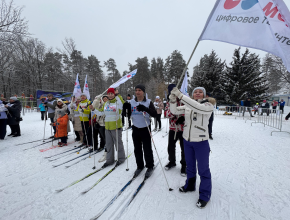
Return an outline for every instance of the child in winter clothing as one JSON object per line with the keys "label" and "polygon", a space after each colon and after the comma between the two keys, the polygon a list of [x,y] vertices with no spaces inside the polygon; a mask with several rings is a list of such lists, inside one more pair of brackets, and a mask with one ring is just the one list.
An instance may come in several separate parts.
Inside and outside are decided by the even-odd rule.
{"label": "child in winter clothing", "polygon": [[47,120],[46,109],[46,105],[45,107],[44,103],[43,101],[40,105],[39,103],[39,106],[41,114],[41,120],[45,120],[43,119]]}
{"label": "child in winter clothing", "polygon": [[[182,192],[195,191],[196,185],[196,163],[198,168],[198,172],[201,180],[199,190],[199,198],[196,204],[198,208],[204,208],[210,199],[212,187],[211,180],[211,175],[209,167],[209,159],[210,147],[208,141],[209,137],[208,128],[209,119],[212,113],[214,108],[209,99],[204,99],[206,92],[203,87],[198,87],[194,89],[192,95],[193,99],[190,98],[184,95],[175,87],[171,92],[170,99],[170,109],[173,114],[178,115],[185,114],[185,122],[183,134],[185,156],[187,168],[187,177],[186,184],[178,190]],[[184,106],[177,107],[176,101],[178,97],[184,105]]]}
{"label": "child in winter clothing", "polygon": [[255,116],[258,111],[259,107],[259,103],[256,103],[256,104],[253,109],[254,109],[254,114]]}
{"label": "child in winter clothing", "polygon": [[50,124],[56,127],[56,131],[55,138],[60,138],[61,141],[58,143],[59,147],[66,146],[67,146],[67,125],[69,120],[68,116],[65,112],[65,111],[60,109],[58,110],[57,110],[55,115],[56,115],[57,118],[55,123],[52,123]]}
{"label": "child in winter clothing", "polygon": [[155,119],[155,127],[154,131],[157,131],[157,122],[159,125],[159,129],[158,129],[160,132],[161,128],[161,118],[162,110],[164,107],[164,106],[159,96],[156,96],[156,99],[154,103],[154,106],[157,112],[157,115]]}

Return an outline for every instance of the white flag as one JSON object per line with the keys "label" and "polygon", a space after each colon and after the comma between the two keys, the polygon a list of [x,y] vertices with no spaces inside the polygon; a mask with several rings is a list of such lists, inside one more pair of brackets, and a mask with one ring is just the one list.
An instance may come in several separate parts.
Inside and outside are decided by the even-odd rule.
{"label": "white flag", "polygon": [[127,81],[128,80],[132,78],[136,75],[137,71],[137,69],[134,70],[128,74],[124,76],[115,83],[110,86],[110,88],[116,88]]}
{"label": "white flag", "polygon": [[288,71],[290,71],[290,13],[283,0],[217,0],[199,40],[211,40],[224,42],[246,47],[249,47],[262,50],[273,54],[281,58]]}
{"label": "white flag", "polygon": [[87,75],[86,75],[84,87],[83,92],[83,94],[84,92],[87,96],[88,101],[90,99],[90,95],[88,85],[87,79]]}
{"label": "white flag", "polygon": [[189,97],[189,95],[187,91],[189,90],[187,90],[188,86],[187,73],[186,71],[185,75],[182,85],[180,91],[185,95]]}
{"label": "white flag", "polygon": [[75,85],[74,89],[73,94],[76,98],[80,97],[82,92],[81,89],[78,77],[78,75],[77,73]]}

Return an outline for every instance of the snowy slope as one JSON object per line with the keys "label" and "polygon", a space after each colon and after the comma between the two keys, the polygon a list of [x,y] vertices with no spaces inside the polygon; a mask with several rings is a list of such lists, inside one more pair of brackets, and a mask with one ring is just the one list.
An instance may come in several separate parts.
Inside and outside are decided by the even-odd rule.
{"label": "snowy slope", "polygon": [[[213,132],[214,141],[210,141],[211,150],[210,163],[213,184],[212,197],[208,207],[202,210],[196,208],[195,204],[198,198],[198,192],[183,194],[179,193],[178,188],[184,184],[185,178],[180,175],[180,153],[179,144],[177,148],[177,167],[165,172],[169,181],[170,186],[175,191],[169,192],[163,176],[160,164],[146,183],[140,192],[120,219],[164,219],[168,220],[205,219],[279,219],[289,219],[290,211],[290,171],[290,134],[284,133],[274,133],[272,137],[270,134],[273,129],[259,124],[250,125],[251,121],[244,122],[244,120],[220,115],[215,118]],[[63,166],[52,168],[52,164],[58,164],[76,156],[77,154],[52,162],[43,158],[73,148],[73,143],[67,147],[51,149],[43,153],[38,150],[50,147],[51,143],[26,151],[22,150],[36,144],[14,146],[19,143],[39,139],[43,137],[43,123],[40,119],[40,113],[27,113],[21,125],[22,136],[18,138],[6,137],[0,144],[0,219],[10,220],[21,219],[29,220],[50,219],[89,219],[96,215],[109,201],[131,178],[136,167],[134,153],[129,159],[129,172],[126,171],[126,163],[120,166],[87,194],[82,196],[81,192],[89,187],[105,174],[109,169],[104,170],[69,188],[60,193],[55,193],[56,189],[62,188],[93,171],[94,159],[90,158],[67,169]],[[103,215],[100,219],[118,219],[117,216],[122,207],[143,180],[144,170],[141,174]],[[167,162],[167,136],[162,138],[166,129],[166,120],[162,119],[164,129],[153,137],[164,167]],[[131,133],[129,130],[129,153],[133,152]],[[284,129],[290,131],[290,122],[283,122]],[[50,136],[50,126],[46,125],[46,136]],[[99,153],[95,156],[97,162],[103,153]],[[123,137],[124,144],[126,147],[126,137],[124,132]],[[97,163],[97,169],[103,164]],[[69,142],[74,138],[71,134]],[[156,152],[154,151],[155,159],[157,160]]]}

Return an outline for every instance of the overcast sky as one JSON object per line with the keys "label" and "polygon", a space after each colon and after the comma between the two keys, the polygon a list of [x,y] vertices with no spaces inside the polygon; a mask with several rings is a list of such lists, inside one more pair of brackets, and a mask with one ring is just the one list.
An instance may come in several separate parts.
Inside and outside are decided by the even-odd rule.
{"label": "overcast sky", "polygon": [[[137,57],[141,57],[147,56],[150,62],[153,57],[157,58],[159,56],[165,60],[174,50],[180,50],[187,63],[187,61],[202,31],[206,21],[214,5],[215,0],[99,0],[14,0],[15,5],[20,6],[25,6],[23,14],[29,22],[29,31],[37,38],[46,44],[47,47],[58,48],[62,48],[61,42],[67,37],[75,40],[78,50],[82,51],[84,56],[95,55],[102,63],[110,58],[115,59],[118,69],[122,74],[124,70],[128,70],[128,62],[134,64]],[[231,61],[233,50],[239,46],[219,42],[211,41],[201,41],[195,54],[189,66],[189,73],[192,75],[194,65],[198,63],[200,58],[205,54],[215,50],[222,60]],[[263,57],[265,53],[257,50],[251,49],[251,51],[259,54]],[[284,0],[289,9],[290,7],[290,0]]]}

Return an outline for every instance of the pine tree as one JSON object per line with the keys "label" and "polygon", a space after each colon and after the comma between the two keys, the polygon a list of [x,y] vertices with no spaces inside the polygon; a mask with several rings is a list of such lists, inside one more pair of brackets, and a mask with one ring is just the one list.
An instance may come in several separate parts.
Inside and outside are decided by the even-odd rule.
{"label": "pine tree", "polygon": [[104,66],[106,67],[108,72],[107,81],[107,85],[109,86],[118,81],[121,77],[121,75],[117,68],[117,67],[116,63],[114,59],[110,58],[110,59],[104,62]]}
{"label": "pine tree", "polygon": [[105,87],[105,79],[104,74],[102,68],[101,70],[102,66],[100,65],[100,61],[93,55],[92,55],[88,57],[88,63],[87,61],[86,71],[88,74],[91,84],[90,89],[91,87],[92,93],[93,94],[99,94],[103,92],[106,88]]}
{"label": "pine tree", "polygon": [[254,101],[260,101],[265,98],[268,87],[267,80],[263,75],[261,71],[261,65],[260,60],[258,55],[252,53],[247,49],[241,56],[240,47],[234,51],[233,61],[230,64],[230,65],[225,72],[226,80],[227,78],[227,84],[226,82],[225,87],[227,94],[226,101],[229,103],[238,103],[243,100],[250,98]]}

